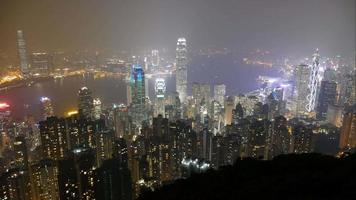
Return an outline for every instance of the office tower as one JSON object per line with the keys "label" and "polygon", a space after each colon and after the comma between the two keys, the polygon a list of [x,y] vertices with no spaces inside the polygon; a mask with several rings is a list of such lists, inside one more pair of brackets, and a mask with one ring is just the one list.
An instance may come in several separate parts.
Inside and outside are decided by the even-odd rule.
{"label": "office tower", "polygon": [[78,95],[78,105],[79,113],[80,117],[91,119],[93,117],[94,111],[94,107],[93,102],[92,93],[87,87],[83,87],[79,90]]}
{"label": "office tower", "polygon": [[31,53],[31,58],[32,64],[30,70],[31,70],[31,74],[38,75],[47,75],[51,72],[53,67],[52,58],[48,53],[42,52]]}
{"label": "office tower", "polygon": [[192,94],[195,101],[195,104],[198,105],[205,104],[210,105],[210,86],[209,84],[205,84],[199,83],[194,82],[192,86]]}
{"label": "office tower", "polygon": [[348,110],[344,115],[340,135],[340,149],[356,148],[356,110],[354,107],[353,110]]}
{"label": "office tower", "polygon": [[51,101],[48,97],[41,97],[40,101],[41,103],[41,109],[42,115],[42,119],[45,120],[49,117],[54,116],[54,113]]}
{"label": "office tower", "polygon": [[209,130],[205,129],[198,133],[198,140],[197,149],[199,157],[207,161],[211,161],[212,151],[212,141],[213,135]]}
{"label": "office tower", "polygon": [[184,38],[178,38],[176,50],[176,90],[179,94],[179,97],[181,102],[185,102],[187,95],[187,66],[188,62],[187,55],[187,46],[186,39]]}
{"label": "office tower", "polygon": [[95,142],[94,146],[96,155],[96,166],[99,167],[100,167],[105,160],[108,160],[112,158],[113,150],[114,132],[110,130],[106,130],[104,131],[99,131],[94,133]]}
{"label": "office tower", "polygon": [[309,125],[302,123],[298,123],[292,126],[292,139],[293,153],[301,154],[302,153],[308,153],[312,152],[312,143],[313,133],[312,129]]}
{"label": "office tower", "polygon": [[94,98],[93,101],[93,105],[94,109],[93,116],[95,120],[100,119],[102,112],[102,104],[99,98]]}
{"label": "office tower", "polygon": [[309,81],[308,84],[309,93],[307,97],[308,102],[307,107],[307,111],[310,112],[314,111],[314,110],[316,106],[317,93],[319,82],[318,77],[320,61],[319,62],[320,56],[318,50],[319,49],[317,49],[313,56],[313,61],[311,66],[310,67]]}
{"label": "office tower", "polygon": [[28,169],[28,157],[26,141],[24,136],[17,136],[15,139],[13,146],[15,154],[14,166],[20,169],[24,170]]}
{"label": "office tower", "polygon": [[130,119],[127,106],[123,104],[121,104],[119,105],[114,107],[113,109],[114,115],[114,122],[115,137],[118,138],[122,138],[127,136],[128,135],[129,135],[131,127]]}
{"label": "office tower", "polygon": [[154,69],[156,70],[159,66],[160,62],[159,51],[157,50],[152,50],[151,55],[151,62],[153,69]]}
{"label": "office tower", "polygon": [[232,123],[236,125],[244,118],[244,110],[241,104],[239,103],[237,103],[235,109],[232,110]]}
{"label": "office tower", "polygon": [[216,135],[220,133],[222,133],[222,131],[224,124],[224,114],[223,109],[220,103],[219,102],[214,100],[211,104],[211,109],[209,115],[211,119],[211,123],[210,127],[214,135]]}
{"label": "office tower", "polygon": [[175,121],[182,118],[182,115],[181,102],[179,98],[179,94],[177,92],[173,92],[173,93],[167,96],[167,102],[165,108],[165,117],[169,119],[171,120],[169,121]]}
{"label": "office tower", "polygon": [[28,78],[29,74],[29,65],[27,57],[26,43],[24,38],[24,34],[22,30],[18,30],[17,33],[17,46],[18,54],[20,62],[20,69],[22,74],[24,78]]}
{"label": "office tower", "polygon": [[327,113],[329,105],[333,105],[336,103],[337,91],[337,83],[333,81],[321,81],[320,89],[319,94],[317,107],[316,112],[317,110],[317,118],[320,119],[325,120],[326,118]]}
{"label": "office tower", "polygon": [[39,161],[31,166],[32,176],[32,180],[33,184],[32,187],[34,191],[32,192],[33,198],[34,199],[48,200],[59,199],[58,177],[58,169],[57,165],[55,161],[48,159],[47,159]]}
{"label": "office tower", "polygon": [[270,159],[281,154],[286,154],[290,153],[290,141],[291,143],[290,133],[288,129],[287,119],[283,116],[279,116],[273,119],[271,126],[271,130],[268,137],[268,158]]}
{"label": "office tower", "polygon": [[143,121],[147,120],[146,105],[145,84],[145,79],[144,72],[140,64],[134,64],[131,69],[130,84],[131,99],[130,110],[130,114],[132,118],[133,122],[138,128],[141,127]]}
{"label": "office tower", "polygon": [[64,118],[50,117],[43,121],[39,122],[39,126],[41,142],[41,145],[43,153],[43,157],[46,158],[57,160],[62,159],[65,157],[67,150],[67,145],[66,124]]}
{"label": "office tower", "polygon": [[137,105],[144,105],[145,103],[145,96],[146,98],[145,91],[145,79],[144,72],[140,64],[134,64],[131,69],[130,84],[131,92],[132,104]]}
{"label": "office tower", "polygon": [[219,85],[214,85],[214,100],[220,103],[220,105],[224,106],[224,101],[226,93],[226,86],[223,84],[217,84]]}
{"label": "office tower", "polygon": [[310,89],[309,89],[308,85],[310,70],[308,65],[307,65],[302,64],[297,66],[295,76],[295,82],[296,108],[296,115],[299,116],[304,116],[308,110],[307,109],[307,104],[309,103],[307,97],[309,94]]}
{"label": "office tower", "polygon": [[225,126],[227,125],[231,125],[232,121],[232,111],[234,108],[234,100],[233,98],[229,96],[225,101],[225,109],[224,122]]}
{"label": "office tower", "polygon": [[155,117],[159,115],[165,115],[165,97],[166,87],[165,80],[161,78],[157,78],[155,82],[155,98],[154,115]]}
{"label": "office tower", "polygon": [[68,158],[64,160],[60,160],[58,164],[58,178],[60,199],[74,200],[81,199],[95,199],[95,175],[94,171],[95,167],[95,155],[92,149],[82,148],[75,148],[70,154]]}

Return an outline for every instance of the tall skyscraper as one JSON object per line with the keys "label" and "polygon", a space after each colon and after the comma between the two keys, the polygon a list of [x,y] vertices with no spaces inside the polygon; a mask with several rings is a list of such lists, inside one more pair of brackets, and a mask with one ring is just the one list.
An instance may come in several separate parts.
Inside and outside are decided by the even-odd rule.
{"label": "tall skyscraper", "polygon": [[196,105],[198,105],[198,106],[203,103],[207,104],[208,106],[210,103],[210,85],[208,84],[203,84],[194,82],[192,88],[192,93],[193,97],[195,100]]}
{"label": "tall skyscraper", "polygon": [[141,124],[142,126],[142,121],[148,120],[148,116],[146,110],[146,101],[145,82],[145,78],[144,71],[141,66],[142,65],[136,64],[134,64],[131,70],[130,83],[131,102],[129,110],[129,112],[132,118],[132,120],[135,125],[137,129],[135,130],[140,130]]}
{"label": "tall skyscraper", "polygon": [[145,93],[145,80],[144,71],[141,66],[142,65],[136,64],[135,64],[132,66],[130,79],[130,86],[131,98],[131,103],[135,105],[144,105],[146,96]]}
{"label": "tall skyscraper", "polygon": [[41,109],[43,120],[45,120],[49,117],[54,116],[54,113],[51,101],[48,97],[41,97],[40,101],[41,103]]}
{"label": "tall skyscraper", "polygon": [[154,115],[155,117],[159,115],[165,116],[165,97],[166,87],[165,80],[161,78],[157,78],[155,82],[155,110],[154,108],[155,115]]}
{"label": "tall skyscraper", "polygon": [[29,65],[27,56],[26,43],[24,38],[24,34],[22,30],[18,30],[17,33],[17,46],[18,54],[20,62],[20,69],[22,73],[22,74],[25,78],[28,77],[29,73]]}
{"label": "tall skyscraper", "polygon": [[65,156],[67,150],[66,125],[64,118],[50,117],[45,121],[41,121],[39,124],[40,134],[41,140],[41,144],[44,158],[47,158],[56,160],[63,159]]}
{"label": "tall skyscraper", "polygon": [[94,98],[96,99],[93,99],[94,112],[93,115],[94,119],[100,119],[102,112],[102,104],[99,98]]}
{"label": "tall skyscraper", "polygon": [[307,111],[307,107],[308,101],[307,97],[309,93],[308,83],[310,70],[308,66],[309,65],[302,64],[297,66],[295,76],[295,82],[296,108],[296,115],[299,116],[305,115]]}
{"label": "tall skyscraper", "polygon": [[92,94],[90,90],[86,87],[82,87],[79,91],[78,93],[79,103],[78,101],[79,114],[81,117],[88,118],[92,118],[94,109]]}
{"label": "tall skyscraper", "polygon": [[187,56],[187,46],[186,39],[184,38],[178,38],[176,52],[176,90],[179,94],[179,97],[181,102],[185,102],[185,101],[187,94],[187,61],[188,63]]}
{"label": "tall skyscraper", "polygon": [[332,105],[336,103],[337,89],[337,83],[333,81],[321,81],[320,89],[317,107],[317,118],[320,119],[326,119],[326,117],[329,105]]}
{"label": "tall skyscraper", "polygon": [[214,100],[220,103],[221,106],[224,106],[224,100],[226,93],[226,86],[223,84],[217,84],[219,85],[214,85]]}
{"label": "tall skyscraper", "polygon": [[314,111],[316,103],[318,86],[319,85],[318,76],[320,61],[319,62],[320,56],[318,50],[319,49],[317,49],[313,56],[313,61],[311,66],[308,85],[309,91],[309,93],[307,97],[308,101],[307,107],[307,111],[310,112]]}
{"label": "tall skyscraper", "polygon": [[356,106],[353,110],[347,111],[348,112],[344,114],[344,116],[341,129],[340,138],[340,146],[338,146],[342,149],[351,148],[355,148],[356,146]]}

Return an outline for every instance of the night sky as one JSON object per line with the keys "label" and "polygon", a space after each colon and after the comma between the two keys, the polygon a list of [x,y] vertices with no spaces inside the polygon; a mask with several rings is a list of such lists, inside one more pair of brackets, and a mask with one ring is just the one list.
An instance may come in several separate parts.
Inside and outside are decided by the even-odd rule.
{"label": "night sky", "polygon": [[10,52],[15,53],[16,29],[24,29],[30,50],[46,50],[61,49],[66,50],[81,49],[98,50],[107,48],[119,50],[129,50],[143,48],[173,48],[177,37],[183,36],[188,39],[190,47],[197,49],[212,46],[242,49],[262,48],[274,51],[279,54],[292,55],[303,55],[308,54],[317,47],[321,49],[324,55],[345,54],[351,55],[355,49],[355,0],[192,0],[72,0],[0,0],[0,49]]}

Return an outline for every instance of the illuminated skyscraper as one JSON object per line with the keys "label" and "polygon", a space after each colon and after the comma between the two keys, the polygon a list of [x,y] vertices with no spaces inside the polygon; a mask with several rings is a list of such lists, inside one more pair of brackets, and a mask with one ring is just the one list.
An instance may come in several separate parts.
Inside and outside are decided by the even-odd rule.
{"label": "illuminated skyscraper", "polygon": [[142,65],[136,64],[134,64],[131,70],[130,81],[130,90],[131,102],[129,111],[134,123],[138,129],[138,131],[140,126],[141,128],[142,122],[142,121],[147,120],[146,103],[145,84],[145,80],[144,71],[141,66]]}
{"label": "illuminated skyscraper", "polygon": [[41,100],[41,106],[42,116],[45,121],[48,117],[54,116],[53,106],[52,108],[51,100],[47,97],[41,97],[40,102]]}
{"label": "illuminated skyscraper", "polygon": [[43,153],[44,158],[47,158],[56,160],[63,159],[65,156],[67,150],[66,125],[65,120],[61,118],[60,119],[56,117],[50,117],[45,120],[46,121],[41,121],[39,124],[40,133],[41,141],[41,145]]}
{"label": "illuminated skyscraper", "polygon": [[307,97],[308,101],[307,107],[307,111],[310,112],[314,111],[316,103],[317,93],[319,81],[318,80],[319,65],[320,65],[319,61],[320,57],[318,50],[319,49],[317,49],[313,56],[313,60],[310,71],[308,87],[309,89],[309,93]]}
{"label": "illuminated skyscraper", "polygon": [[93,101],[94,110],[94,114],[93,112],[94,119],[100,119],[102,112],[102,104],[99,98],[95,98]]}
{"label": "illuminated skyscraper", "polygon": [[28,70],[29,65],[27,55],[26,47],[26,43],[24,37],[23,31],[22,30],[18,30],[17,33],[17,46],[18,54],[20,61],[20,69],[22,73],[22,74],[25,78],[28,77],[29,73],[29,68]]}
{"label": "illuminated skyscraper", "polygon": [[152,50],[151,55],[151,61],[152,67],[156,68],[155,69],[159,66],[160,62],[159,51],[157,50]]}
{"label": "illuminated skyscraper", "polygon": [[176,90],[179,94],[179,97],[181,102],[185,102],[185,101],[187,94],[187,46],[186,39],[184,38],[178,38],[176,52]]}
{"label": "illuminated skyscraper", "polygon": [[193,97],[195,100],[196,105],[201,105],[199,104],[204,103],[208,105],[210,104],[210,86],[209,84],[193,83],[192,89],[192,93]]}
{"label": "illuminated skyscraper", "polygon": [[94,109],[92,94],[90,90],[86,87],[82,87],[79,91],[78,93],[79,103],[78,101],[79,114],[81,117],[88,118],[92,118]]}
{"label": "illuminated skyscraper", "polygon": [[157,78],[155,82],[155,110],[154,108],[155,117],[159,115],[165,116],[165,97],[166,87],[165,80],[161,78]]}
{"label": "illuminated skyscraper", "polygon": [[304,115],[307,111],[306,105],[308,104],[308,100],[307,97],[309,93],[308,83],[310,70],[308,66],[309,65],[302,64],[297,66],[295,76],[295,83],[296,109],[296,115],[299,116]]}
{"label": "illuminated skyscraper", "polygon": [[226,93],[226,86],[224,84],[220,84],[218,85],[214,85],[214,100],[220,103],[221,106],[224,106],[224,100]]}
{"label": "illuminated skyscraper", "polygon": [[146,96],[145,93],[145,79],[144,72],[140,64],[134,64],[132,67],[131,72],[130,81],[130,85],[131,99],[132,97],[131,103],[135,105],[144,105]]}

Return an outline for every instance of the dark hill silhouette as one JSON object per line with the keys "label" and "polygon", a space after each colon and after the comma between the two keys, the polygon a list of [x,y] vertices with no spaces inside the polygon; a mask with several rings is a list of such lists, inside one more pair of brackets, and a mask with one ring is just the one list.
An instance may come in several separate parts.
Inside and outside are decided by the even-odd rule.
{"label": "dark hill silhouette", "polygon": [[334,157],[317,154],[306,154],[296,155],[292,154],[288,155],[279,156],[270,161],[264,161],[249,159],[239,160],[232,166],[227,166],[223,167],[218,170],[210,170],[205,173],[199,174],[193,174],[190,178],[178,180],[171,184],[162,187],[153,192],[144,192],[139,199],[144,200],[148,199],[161,200],[189,199],[193,200],[220,199],[255,199],[259,198],[268,199],[356,199],[356,156],[354,155],[339,159]]}

